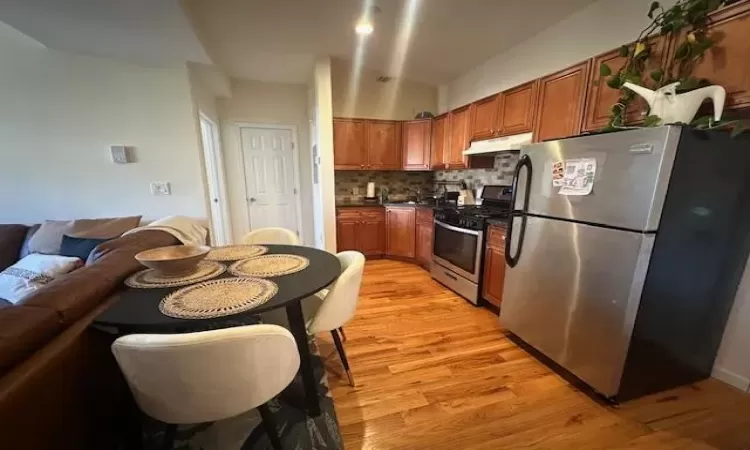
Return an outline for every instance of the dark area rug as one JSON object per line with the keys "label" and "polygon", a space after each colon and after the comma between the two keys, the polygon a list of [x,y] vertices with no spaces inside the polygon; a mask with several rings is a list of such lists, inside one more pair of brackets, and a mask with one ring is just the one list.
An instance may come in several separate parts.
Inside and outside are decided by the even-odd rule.
{"label": "dark area rug", "polygon": [[[313,364],[318,383],[318,393],[321,410],[321,415],[315,418],[309,417],[302,408],[303,402],[301,380],[298,376],[289,388],[268,404],[275,417],[281,441],[284,449],[295,450],[341,449],[343,447],[333,403],[329,390],[324,366],[315,342],[312,337],[310,344],[313,355]],[[270,443],[261,423],[257,410],[253,410],[239,416],[217,422],[182,426],[178,429],[175,446],[175,450],[260,450],[271,449]],[[144,427],[147,436],[146,450],[160,449],[164,429],[164,425],[150,420]]]}

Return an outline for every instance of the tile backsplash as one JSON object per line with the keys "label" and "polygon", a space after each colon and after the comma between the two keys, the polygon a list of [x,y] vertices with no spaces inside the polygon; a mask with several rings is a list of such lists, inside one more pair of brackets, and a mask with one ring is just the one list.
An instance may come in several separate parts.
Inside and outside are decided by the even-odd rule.
{"label": "tile backsplash", "polygon": [[511,185],[514,170],[520,154],[514,152],[498,153],[495,158],[494,169],[477,169],[455,170],[439,171],[435,172],[435,181],[465,181],[468,187],[475,190],[482,186],[495,184],[504,185]]}
{"label": "tile backsplash", "polygon": [[410,196],[414,196],[416,190],[420,189],[422,193],[434,191],[434,172],[377,171],[335,171],[335,194],[337,203],[361,201],[366,194],[367,182],[375,182],[376,195],[380,195],[380,188],[384,186],[388,188],[390,200],[405,200]]}

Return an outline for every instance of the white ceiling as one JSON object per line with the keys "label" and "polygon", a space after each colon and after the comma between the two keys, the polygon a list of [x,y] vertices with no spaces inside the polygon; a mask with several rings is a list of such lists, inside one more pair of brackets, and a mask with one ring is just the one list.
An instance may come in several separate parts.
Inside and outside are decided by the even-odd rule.
{"label": "white ceiling", "polygon": [[1,0],[0,5],[0,20],[50,48],[120,59],[143,64],[165,64],[189,61],[204,63],[212,63],[183,13],[179,0]]}
{"label": "white ceiling", "polygon": [[[375,31],[366,41],[364,65],[386,75],[397,76],[436,85],[450,81],[495,55],[529,38],[595,0],[196,0],[0,0],[0,20],[51,48],[122,59],[145,64],[159,64],[189,61],[215,65],[233,77],[265,81],[299,83],[308,83],[315,58],[324,55],[351,60],[354,56],[357,40],[353,27],[365,8],[364,3],[377,5],[381,12],[374,16]],[[418,5],[413,28],[402,69],[395,69],[394,57],[406,5],[412,3]]]}
{"label": "white ceiling", "polygon": [[[184,6],[211,58],[232,76],[267,81],[302,83],[308,81],[315,55],[326,55],[353,60],[357,39],[353,29],[355,23],[362,13],[364,0],[184,0]],[[419,5],[401,77],[436,85],[447,82],[475,67],[489,58],[531,37],[595,0],[410,0]],[[396,75],[390,70],[404,9],[409,0],[374,0],[381,12],[374,17],[375,32],[368,38],[364,65],[388,75]]]}

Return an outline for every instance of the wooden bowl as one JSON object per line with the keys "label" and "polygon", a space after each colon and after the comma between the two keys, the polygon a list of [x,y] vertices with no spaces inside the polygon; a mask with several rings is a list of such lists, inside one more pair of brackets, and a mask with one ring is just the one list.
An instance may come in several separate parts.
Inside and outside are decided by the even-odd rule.
{"label": "wooden bowl", "polygon": [[163,276],[179,276],[192,273],[200,261],[204,259],[210,250],[209,246],[178,245],[155,248],[140,252],[135,256],[136,260],[145,266],[156,271]]}

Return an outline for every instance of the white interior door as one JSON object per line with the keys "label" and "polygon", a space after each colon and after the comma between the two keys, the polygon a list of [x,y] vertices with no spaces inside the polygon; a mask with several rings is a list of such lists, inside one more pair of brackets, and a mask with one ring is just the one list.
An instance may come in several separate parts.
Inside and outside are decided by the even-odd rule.
{"label": "white interior door", "polygon": [[219,145],[218,126],[202,113],[200,119],[201,134],[210,204],[211,224],[211,242],[216,245],[225,245],[229,243],[229,227],[228,212],[226,208],[224,189],[224,178],[221,153]]}
{"label": "white interior door", "polygon": [[240,131],[241,145],[243,157],[249,226],[250,230],[267,227],[283,227],[294,231],[299,235],[298,222],[297,184],[292,130],[281,128],[266,128],[241,126]]}

